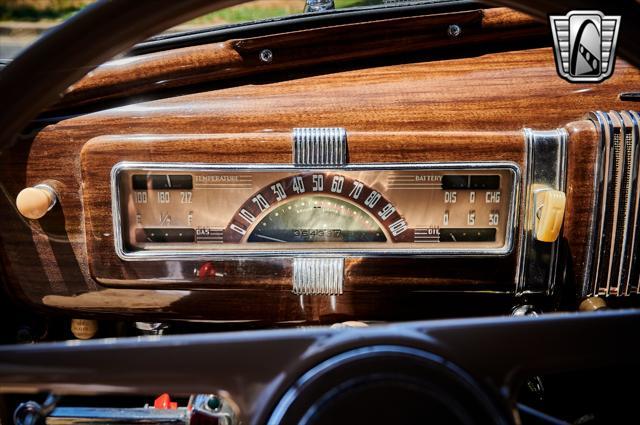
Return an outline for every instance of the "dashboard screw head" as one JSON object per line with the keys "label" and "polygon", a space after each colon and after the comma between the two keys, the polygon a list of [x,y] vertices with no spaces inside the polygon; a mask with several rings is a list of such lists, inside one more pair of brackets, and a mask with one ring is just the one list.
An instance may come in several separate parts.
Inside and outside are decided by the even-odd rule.
{"label": "dashboard screw head", "polygon": [[273,52],[269,49],[264,49],[260,52],[259,56],[261,61],[265,63],[271,63],[273,59]]}
{"label": "dashboard screw head", "polygon": [[206,407],[213,411],[217,410],[221,407],[222,403],[222,402],[217,396],[213,395],[207,400]]}
{"label": "dashboard screw head", "polygon": [[460,36],[462,34],[462,30],[460,26],[456,24],[452,24],[451,26],[450,24],[447,30],[447,35],[452,38],[456,38]]}

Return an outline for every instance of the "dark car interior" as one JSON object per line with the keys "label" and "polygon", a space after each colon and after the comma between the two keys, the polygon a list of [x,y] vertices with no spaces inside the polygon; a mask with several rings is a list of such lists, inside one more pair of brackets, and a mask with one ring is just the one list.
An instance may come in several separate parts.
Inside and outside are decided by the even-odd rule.
{"label": "dark car interior", "polygon": [[640,382],[640,227],[640,3],[636,1],[472,1],[462,0],[362,1],[341,9],[331,0],[307,0],[299,13],[189,31],[163,32],[178,24],[243,2],[238,0],[98,0],[47,32],[16,57],[0,66],[0,424],[524,424],[617,424],[638,423],[636,383]]}

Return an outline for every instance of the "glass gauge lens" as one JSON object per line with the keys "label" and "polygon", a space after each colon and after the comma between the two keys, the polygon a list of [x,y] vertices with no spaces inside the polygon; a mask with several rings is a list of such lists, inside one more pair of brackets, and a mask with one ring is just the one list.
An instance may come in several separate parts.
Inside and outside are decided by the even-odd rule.
{"label": "glass gauge lens", "polygon": [[277,252],[303,254],[309,250],[317,253],[352,252],[358,255],[456,253],[504,255],[512,250],[513,242],[516,190],[518,183],[517,169],[510,165],[451,164],[440,166],[424,164],[364,165],[323,170],[319,169],[275,168],[186,164],[123,164],[114,167],[113,193],[115,197],[114,222],[116,230],[116,250],[122,258],[148,256],[203,255],[248,253],[258,255]]}
{"label": "glass gauge lens", "polygon": [[349,202],[336,198],[324,196],[304,196],[285,203],[274,209],[258,222],[246,240],[250,242],[386,242],[387,238],[378,223],[367,213],[357,206]]}

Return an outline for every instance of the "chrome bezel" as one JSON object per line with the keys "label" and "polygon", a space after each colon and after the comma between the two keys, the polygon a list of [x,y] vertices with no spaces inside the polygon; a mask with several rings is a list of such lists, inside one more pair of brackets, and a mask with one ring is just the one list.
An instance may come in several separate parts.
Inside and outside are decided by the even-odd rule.
{"label": "chrome bezel", "polygon": [[203,251],[125,251],[122,235],[122,222],[120,214],[120,195],[117,176],[124,170],[157,171],[169,170],[182,171],[215,171],[219,170],[230,171],[284,171],[317,172],[319,168],[298,166],[287,164],[215,164],[193,163],[157,163],[124,161],[116,164],[111,171],[111,192],[114,240],[116,253],[120,259],[127,261],[182,260],[222,259],[232,257],[262,257],[289,258],[303,256],[342,257],[378,257],[383,256],[408,257],[432,257],[465,256],[486,257],[505,256],[511,253],[514,247],[514,236],[516,225],[516,203],[519,198],[519,188],[521,173],[519,166],[512,162],[417,163],[353,164],[337,167],[322,168],[323,171],[405,170],[421,169],[432,170],[509,170],[513,176],[509,205],[509,214],[506,229],[504,246],[499,248],[457,249],[405,249],[399,250],[363,249],[340,249],[329,251],[324,249],[286,250],[255,250]]}
{"label": "chrome bezel", "polygon": [[567,143],[569,135],[565,129],[557,129],[549,131],[536,131],[525,127],[523,133],[526,145],[527,165],[525,179],[525,192],[523,221],[520,233],[521,242],[516,284],[517,295],[540,294],[553,294],[556,289],[556,282],[557,264],[560,246],[559,240],[549,243],[539,243],[535,237],[535,220],[534,203],[537,192],[542,189],[553,189],[565,192],[566,188],[567,156]]}

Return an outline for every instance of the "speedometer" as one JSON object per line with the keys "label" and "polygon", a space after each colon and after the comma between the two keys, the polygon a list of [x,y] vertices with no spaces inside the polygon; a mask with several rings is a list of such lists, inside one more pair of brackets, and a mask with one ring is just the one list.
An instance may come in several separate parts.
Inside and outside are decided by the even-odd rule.
{"label": "speedometer", "polygon": [[247,238],[247,242],[350,242],[387,242],[385,234],[375,218],[357,206],[349,202],[334,197],[312,195],[287,202],[270,212],[255,225]]}
{"label": "speedometer", "polygon": [[112,186],[114,193],[114,222],[118,255],[125,259],[143,256],[161,257],[242,254],[252,255],[306,253],[410,254],[506,254],[511,248],[518,169],[510,164],[419,164],[352,165],[334,170],[299,169],[292,167],[242,166],[213,166],[185,164],[120,163],[112,171]]}

